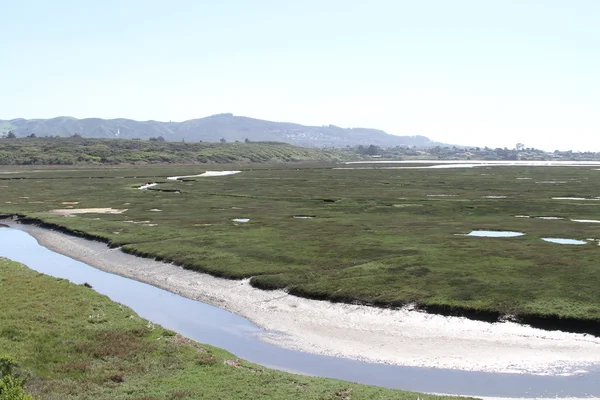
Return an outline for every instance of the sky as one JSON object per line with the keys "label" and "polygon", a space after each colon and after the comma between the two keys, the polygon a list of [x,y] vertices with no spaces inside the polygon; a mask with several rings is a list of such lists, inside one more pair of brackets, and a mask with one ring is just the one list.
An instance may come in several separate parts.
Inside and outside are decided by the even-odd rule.
{"label": "sky", "polygon": [[181,121],[221,113],[313,125],[378,128],[397,135],[421,135],[450,144],[514,148],[517,143],[546,150],[565,149],[600,151],[600,0],[225,0],[18,0],[0,0],[0,119],[67,116]]}

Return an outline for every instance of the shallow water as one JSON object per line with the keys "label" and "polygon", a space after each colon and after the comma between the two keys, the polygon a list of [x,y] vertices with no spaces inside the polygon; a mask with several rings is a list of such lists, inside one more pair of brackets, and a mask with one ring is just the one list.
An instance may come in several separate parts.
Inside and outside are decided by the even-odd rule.
{"label": "shallow water", "polygon": [[514,161],[498,160],[494,161],[478,160],[413,160],[395,161],[375,160],[373,161],[358,161],[346,162],[347,165],[352,164],[428,164],[451,165],[455,165],[459,164],[473,166],[554,166],[600,166],[600,161]]}
{"label": "shallow water", "polygon": [[[572,376],[545,376],[522,374],[485,373],[428,368],[405,367],[370,363],[340,358],[317,355],[285,349],[260,341],[261,334],[278,335],[274,332],[264,332],[249,321],[237,315],[201,302],[188,299],[147,284],[104,272],[40,246],[34,238],[25,232],[11,228],[0,229],[0,255],[25,264],[34,270],[53,276],[67,279],[78,284],[88,282],[97,291],[131,308],[142,317],[195,340],[223,348],[244,359],[266,366],[297,373],[328,377],[368,384],[409,390],[442,393],[502,397],[581,397],[600,396],[600,367],[586,367],[588,374]],[[99,249],[105,247],[100,243],[96,243]]]}
{"label": "shallow water", "polygon": [[184,178],[206,177],[214,177],[232,175],[242,172],[240,171],[207,171],[203,173],[195,175],[177,176],[167,177],[168,180],[178,180]]}
{"label": "shallow water", "polygon": [[565,238],[542,238],[543,241],[560,244],[577,245],[582,245],[587,244],[587,242],[582,240],[569,239]]}
{"label": "shallow water", "polygon": [[487,237],[513,237],[522,236],[525,234],[521,232],[507,231],[497,231],[479,230],[475,230],[473,231],[472,231],[468,234],[465,236]]}

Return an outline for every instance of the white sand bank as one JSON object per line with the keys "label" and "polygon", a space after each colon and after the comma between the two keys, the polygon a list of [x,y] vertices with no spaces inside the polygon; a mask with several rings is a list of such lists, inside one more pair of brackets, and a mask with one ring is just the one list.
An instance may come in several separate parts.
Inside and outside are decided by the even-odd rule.
{"label": "white sand bank", "polygon": [[159,184],[157,183],[149,183],[138,187],[139,190],[146,190],[151,187],[157,186]]}
{"label": "white sand bank", "polygon": [[22,226],[44,246],[103,270],[145,282],[181,295],[217,306],[244,316],[266,330],[281,332],[281,336],[273,333],[263,335],[263,340],[285,347],[316,353],[399,365],[433,367],[496,372],[548,374],[586,373],[586,365],[600,364],[600,338],[577,334],[544,331],[510,322],[490,324],[461,318],[432,315],[407,309],[390,310],[304,299],[289,295],[283,291],[264,291],[250,287],[249,280],[235,281],[222,279],[186,270],[173,265],[127,255],[116,249],[110,249],[105,245],[31,226]]}
{"label": "white sand bank", "polygon": [[55,209],[50,211],[50,213],[61,215],[66,215],[85,214],[89,213],[102,214],[120,214],[128,210],[126,209],[99,208],[86,208],[78,209],[70,208],[68,209]]}

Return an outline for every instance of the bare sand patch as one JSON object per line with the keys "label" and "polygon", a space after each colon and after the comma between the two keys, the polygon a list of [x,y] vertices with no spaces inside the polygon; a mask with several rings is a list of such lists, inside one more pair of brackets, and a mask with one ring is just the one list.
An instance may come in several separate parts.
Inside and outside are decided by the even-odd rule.
{"label": "bare sand patch", "polygon": [[88,213],[103,214],[121,214],[128,210],[126,209],[100,208],[83,208],[81,209],[59,209],[51,210],[50,213],[60,215],[65,215],[84,214]]}
{"label": "bare sand patch", "polygon": [[159,184],[157,183],[148,183],[144,185],[138,187],[139,190],[146,190],[151,187],[157,186]]}
{"label": "bare sand patch", "polygon": [[80,203],[76,201],[75,201],[67,201],[60,203],[63,205],[76,205]]}
{"label": "bare sand patch", "polygon": [[282,333],[261,335],[262,340],[284,347],[314,353],[399,365],[495,372],[547,374],[568,374],[583,373],[586,365],[600,364],[600,338],[579,334],[540,330],[512,322],[490,323],[423,313],[407,308],[396,310],[312,300],[292,296],[282,290],[264,291],[252,287],[247,280],[227,280],[187,270],[173,265],[124,254],[118,249],[109,249],[106,245],[28,225],[19,227],[36,237],[42,245],[105,271],[148,283],[192,299],[199,300],[241,315],[268,331]]}

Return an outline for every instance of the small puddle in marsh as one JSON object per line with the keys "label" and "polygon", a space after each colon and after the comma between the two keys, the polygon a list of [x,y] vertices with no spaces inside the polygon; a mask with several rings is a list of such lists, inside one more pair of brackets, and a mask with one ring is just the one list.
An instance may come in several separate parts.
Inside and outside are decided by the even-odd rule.
{"label": "small puddle in marsh", "polygon": [[195,175],[177,176],[167,177],[168,180],[179,180],[185,178],[207,177],[215,177],[231,175],[237,174],[241,172],[242,171],[207,171],[201,174]]}
{"label": "small puddle in marsh", "polygon": [[525,235],[525,234],[521,232],[509,231],[499,231],[479,230],[473,230],[468,234],[464,236],[486,237],[516,237]]}
{"label": "small puddle in marsh", "polygon": [[587,244],[587,242],[582,240],[569,239],[565,238],[542,238],[543,241],[560,244],[575,245],[582,245]]}

